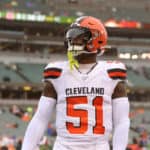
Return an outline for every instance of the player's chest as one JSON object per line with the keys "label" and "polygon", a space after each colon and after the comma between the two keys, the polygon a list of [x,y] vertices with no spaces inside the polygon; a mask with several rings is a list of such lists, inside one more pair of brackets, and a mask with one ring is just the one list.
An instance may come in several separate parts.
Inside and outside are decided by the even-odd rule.
{"label": "player's chest", "polygon": [[88,74],[84,74],[73,72],[75,73],[66,74],[58,83],[58,89],[57,87],[58,92],[66,96],[64,97],[77,96],[96,96],[109,95],[111,92],[111,88],[109,82],[111,81],[108,79],[107,78],[103,72],[97,72]]}

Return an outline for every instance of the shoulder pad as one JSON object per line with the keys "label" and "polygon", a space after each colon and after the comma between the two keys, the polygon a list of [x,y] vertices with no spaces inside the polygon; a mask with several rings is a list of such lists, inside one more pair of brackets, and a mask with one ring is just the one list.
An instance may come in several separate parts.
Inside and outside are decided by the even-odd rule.
{"label": "shoulder pad", "polygon": [[58,64],[54,64],[56,63],[52,64],[48,64],[45,68],[43,74],[44,79],[55,79],[61,76],[62,70],[62,68],[58,66],[60,65]]}
{"label": "shoulder pad", "polygon": [[122,63],[117,61],[113,61],[111,62],[107,62],[108,64],[107,72],[109,77],[115,80],[119,79],[122,80],[126,80],[127,76],[127,73],[125,65]]}

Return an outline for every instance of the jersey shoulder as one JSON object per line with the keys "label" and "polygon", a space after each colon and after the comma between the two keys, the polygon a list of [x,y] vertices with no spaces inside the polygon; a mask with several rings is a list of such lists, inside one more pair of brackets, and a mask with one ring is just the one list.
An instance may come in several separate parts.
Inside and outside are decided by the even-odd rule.
{"label": "jersey shoulder", "polygon": [[66,64],[66,62],[54,62],[52,63],[48,63],[44,69],[43,74],[43,78],[46,79],[56,79],[60,77],[61,76]]}
{"label": "jersey shoulder", "polygon": [[106,68],[106,70],[109,77],[114,80],[120,79],[121,80],[126,80],[127,76],[127,72],[125,64],[119,61],[107,61],[105,62]]}

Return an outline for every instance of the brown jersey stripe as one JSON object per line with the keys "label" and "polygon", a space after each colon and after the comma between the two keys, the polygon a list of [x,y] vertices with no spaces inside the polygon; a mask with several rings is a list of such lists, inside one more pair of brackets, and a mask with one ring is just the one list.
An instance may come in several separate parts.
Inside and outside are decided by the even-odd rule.
{"label": "brown jersey stripe", "polygon": [[126,73],[126,70],[125,69],[121,69],[117,68],[118,69],[110,69],[109,68],[108,73],[115,72],[122,72]]}
{"label": "brown jersey stripe", "polygon": [[107,71],[110,78],[115,79],[120,79],[125,80],[127,76],[127,74],[126,70],[122,69],[117,69],[119,68],[115,69],[111,69]]}
{"label": "brown jersey stripe", "polygon": [[63,72],[62,71],[62,69],[53,67],[52,68],[48,68],[44,70],[44,72],[51,71]]}
{"label": "brown jersey stripe", "polygon": [[61,74],[62,70],[58,68],[49,68],[45,70],[44,71],[43,75],[45,79],[50,78],[58,78]]}

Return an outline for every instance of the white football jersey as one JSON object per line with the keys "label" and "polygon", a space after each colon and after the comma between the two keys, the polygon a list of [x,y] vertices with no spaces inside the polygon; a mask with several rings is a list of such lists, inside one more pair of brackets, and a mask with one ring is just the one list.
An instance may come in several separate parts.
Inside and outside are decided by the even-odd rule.
{"label": "white football jersey", "polygon": [[109,61],[100,61],[87,73],[82,73],[77,69],[70,70],[68,62],[51,63],[47,65],[44,71],[44,80],[51,81],[57,93],[56,118],[56,127],[58,136],[63,137],[69,139],[84,140],[93,138],[94,139],[104,140],[108,140],[113,127],[112,116],[112,100],[111,96],[118,82],[126,79],[126,70],[125,65],[119,62]]}

